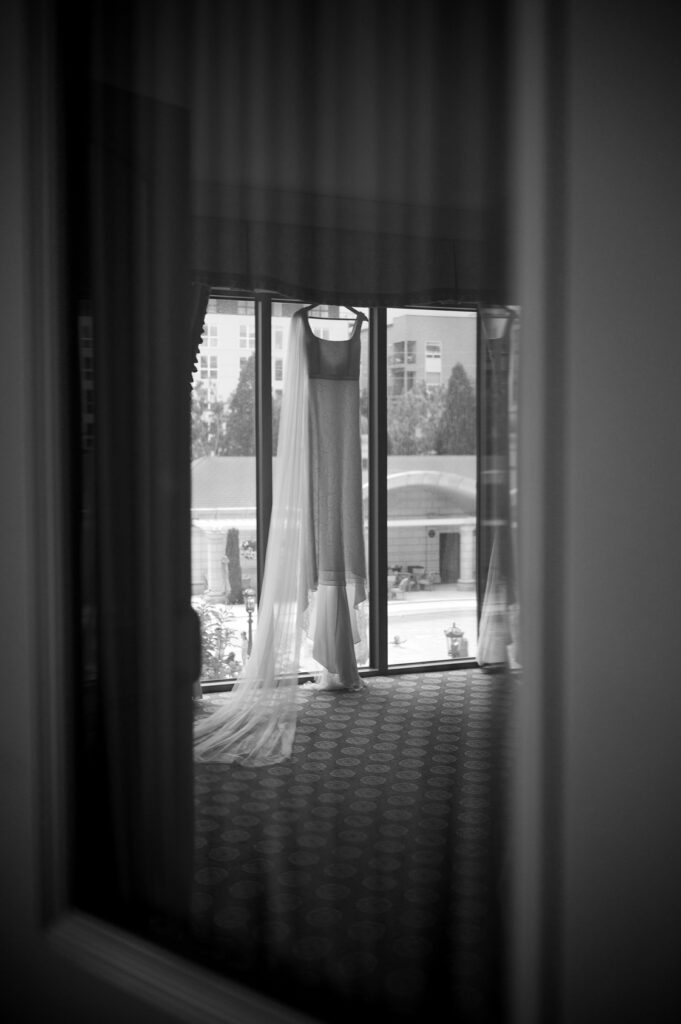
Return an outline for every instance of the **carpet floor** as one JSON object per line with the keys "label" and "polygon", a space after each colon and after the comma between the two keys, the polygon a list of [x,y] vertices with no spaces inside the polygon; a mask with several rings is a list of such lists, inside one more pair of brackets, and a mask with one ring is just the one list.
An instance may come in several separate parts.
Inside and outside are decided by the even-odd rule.
{"label": "carpet floor", "polygon": [[504,1020],[503,978],[505,885],[507,857],[506,790],[511,764],[511,713],[515,683],[504,675],[470,671],[372,678],[360,693],[322,693],[303,688],[293,758],[277,766],[255,769],[237,765],[198,764],[195,770],[196,830],[193,905],[193,934],[209,967],[330,1024],[342,1021],[459,1021],[474,1024],[495,1024]]}

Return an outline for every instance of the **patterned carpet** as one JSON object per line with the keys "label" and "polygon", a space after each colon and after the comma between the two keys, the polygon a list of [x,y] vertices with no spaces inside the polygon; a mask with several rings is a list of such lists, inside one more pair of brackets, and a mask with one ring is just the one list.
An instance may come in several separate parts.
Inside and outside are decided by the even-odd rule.
{"label": "patterned carpet", "polygon": [[196,765],[196,852],[193,901],[196,938],[210,966],[331,1024],[348,1019],[382,1021],[451,1020],[490,1024],[504,1019],[501,978],[505,863],[504,790],[510,767],[509,713],[515,684],[503,675],[463,672],[372,678],[359,694],[315,693],[304,688],[293,759],[268,769],[214,764]]}

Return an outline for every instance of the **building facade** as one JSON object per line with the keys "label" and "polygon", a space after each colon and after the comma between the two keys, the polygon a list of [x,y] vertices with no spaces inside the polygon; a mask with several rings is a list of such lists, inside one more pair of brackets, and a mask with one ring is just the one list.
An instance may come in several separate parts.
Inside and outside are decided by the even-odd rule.
{"label": "building facade", "polygon": [[[473,311],[388,309],[388,395],[396,397],[421,384],[431,387],[446,385],[453,367],[459,362],[473,381],[476,376],[476,315]],[[255,311],[253,300],[213,297],[209,300],[194,381],[205,387],[210,402],[227,402],[237,386],[243,366],[255,352]],[[274,302],[272,306],[272,389],[274,394],[282,394],[291,314],[298,304]],[[368,328],[366,324],[363,329],[362,360],[359,385],[364,389],[368,384]],[[320,322],[315,325],[315,333],[328,338],[332,329]],[[335,316],[339,307],[319,305],[318,310],[322,315]]]}
{"label": "building facade", "polygon": [[[457,584],[462,588],[474,588],[476,574],[476,456],[389,456],[387,481],[388,499],[388,566],[406,569],[418,566],[434,583]],[[237,528],[242,552],[241,569],[246,585],[255,587],[257,578],[256,482],[255,459],[250,457],[204,457],[192,463],[192,580],[194,591],[220,594],[225,591],[227,532]],[[364,470],[364,517],[368,524],[368,473]]]}

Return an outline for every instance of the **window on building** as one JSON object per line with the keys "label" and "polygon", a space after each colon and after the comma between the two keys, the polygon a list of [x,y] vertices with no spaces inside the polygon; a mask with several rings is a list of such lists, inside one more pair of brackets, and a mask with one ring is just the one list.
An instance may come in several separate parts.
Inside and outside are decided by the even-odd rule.
{"label": "window on building", "polygon": [[[391,396],[402,395],[413,387],[416,380],[416,371],[412,368],[416,360],[416,339],[407,339],[405,340],[396,340],[392,342],[392,352],[390,358],[390,378],[388,384],[388,391]],[[405,319],[401,316],[400,320]]]}
{"label": "window on building", "polygon": [[239,326],[239,340],[240,348],[252,350],[255,348],[255,328],[253,324],[249,323],[241,323]]}
{"label": "window on building", "polygon": [[430,387],[440,385],[442,381],[442,346],[441,342],[426,342],[425,349],[425,384]]}
{"label": "window on building", "polygon": [[234,299],[213,295],[208,300],[206,311],[208,315],[215,314],[225,315],[237,313],[238,302]]}
{"label": "window on building", "polygon": [[218,346],[218,323],[205,321],[202,337],[203,344],[213,348]]}
{"label": "window on building", "polygon": [[200,379],[204,381],[211,380],[217,380],[218,376],[218,357],[215,355],[202,355],[199,357]]}

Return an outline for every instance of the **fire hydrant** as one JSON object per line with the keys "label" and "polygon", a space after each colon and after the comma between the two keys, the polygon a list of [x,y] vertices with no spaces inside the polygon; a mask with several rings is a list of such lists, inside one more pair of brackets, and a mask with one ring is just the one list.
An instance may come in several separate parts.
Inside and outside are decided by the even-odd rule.
{"label": "fire hydrant", "polygon": [[443,630],[447,638],[448,654],[451,659],[468,657],[468,643],[462,630],[453,622],[449,629]]}

